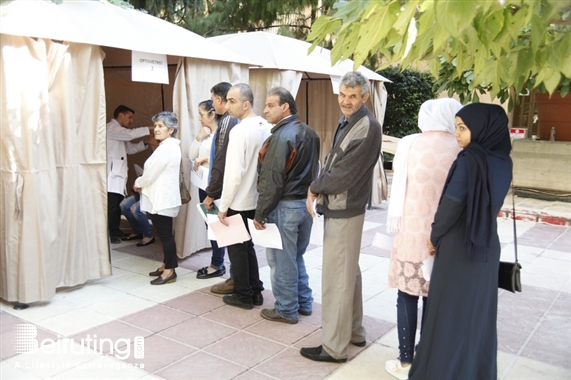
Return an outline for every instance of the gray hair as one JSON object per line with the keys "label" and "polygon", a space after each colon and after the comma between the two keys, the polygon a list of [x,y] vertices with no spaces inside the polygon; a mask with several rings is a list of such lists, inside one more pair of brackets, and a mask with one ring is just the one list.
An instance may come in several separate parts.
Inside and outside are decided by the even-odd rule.
{"label": "gray hair", "polygon": [[240,99],[242,102],[248,101],[250,103],[251,107],[253,107],[254,97],[253,92],[249,85],[248,85],[244,83],[239,83],[235,85],[232,87],[239,89]]}
{"label": "gray hair", "polygon": [[361,88],[361,96],[365,95],[366,93],[370,93],[370,86],[369,81],[364,75],[359,72],[348,72],[340,79],[340,86],[342,85],[346,87],[353,88],[360,86]]}
{"label": "gray hair", "polygon": [[161,121],[166,127],[170,129],[174,129],[173,134],[172,132],[172,137],[176,137],[176,136],[178,129],[178,119],[175,113],[174,112],[162,111],[152,117],[152,121],[155,122]]}

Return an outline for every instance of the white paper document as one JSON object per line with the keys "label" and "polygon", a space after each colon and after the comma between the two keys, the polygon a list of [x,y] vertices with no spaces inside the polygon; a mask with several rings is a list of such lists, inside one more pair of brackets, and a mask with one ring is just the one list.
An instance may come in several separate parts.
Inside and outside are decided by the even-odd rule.
{"label": "white paper document", "polygon": [[241,215],[237,214],[224,219],[229,226],[222,224],[219,220],[214,222],[209,223],[209,229],[212,229],[215,235],[219,247],[225,247],[229,245],[240,243],[250,240],[251,238],[242,219]]}
{"label": "white paper document", "polygon": [[136,51],[132,51],[132,61],[131,65],[132,81],[139,82],[144,82],[169,84],[167,54],[158,54]]}
{"label": "white paper document", "polygon": [[434,259],[435,256],[430,256],[429,258],[423,261],[422,270],[424,279],[427,281],[430,281],[432,269],[433,269]]}
{"label": "white paper document", "polygon": [[379,233],[376,233],[372,244],[374,246],[390,252],[392,251],[392,249],[394,237],[392,236],[387,235]]}
{"label": "white paper document", "polygon": [[[218,222],[219,220],[217,214],[207,214],[207,223],[208,225],[211,223]],[[218,240],[212,228],[208,227],[207,230],[208,239],[212,241],[216,241]]]}
{"label": "white paper document", "polygon": [[207,169],[202,166],[198,166],[197,170],[196,171],[192,168],[194,168],[194,161],[191,161],[191,175],[190,179],[192,184],[193,184],[197,187],[203,190],[205,190],[208,185],[208,169]]}
{"label": "white paper document", "polygon": [[276,224],[268,223],[265,224],[265,230],[257,230],[252,219],[248,219],[248,222],[250,233],[255,244],[268,248],[272,248],[282,250],[283,248],[281,236],[278,228]]}
{"label": "white paper document", "polygon": [[143,174],[143,168],[140,166],[136,164],[134,164],[134,169],[136,173],[137,176],[142,176]]}

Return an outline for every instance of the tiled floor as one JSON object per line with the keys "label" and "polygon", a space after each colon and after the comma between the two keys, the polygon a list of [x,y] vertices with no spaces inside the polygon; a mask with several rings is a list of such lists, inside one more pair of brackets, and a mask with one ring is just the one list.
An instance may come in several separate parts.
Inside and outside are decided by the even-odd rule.
{"label": "tiled floor", "polygon": [[[141,248],[127,242],[112,246],[113,275],[71,289],[63,289],[51,300],[20,311],[12,310],[12,304],[0,302],[1,352],[0,379],[88,378],[95,379],[280,379],[394,379],[384,371],[384,361],[397,358],[396,313],[396,290],[387,288],[388,252],[371,245],[376,232],[385,233],[386,204],[367,212],[360,263],[363,275],[364,310],[368,344],[363,348],[349,346],[349,362],[342,365],[312,362],[299,356],[299,347],[318,345],[320,341],[321,260],[320,219],[316,220],[312,242],[305,257],[315,300],[313,316],[301,316],[298,324],[290,325],[266,321],[258,315],[262,307],[272,307],[273,299],[264,249],[258,249],[261,276],[266,287],[264,305],[248,311],[224,305],[220,296],[210,293],[209,287],[223,279],[197,280],[195,271],[209,262],[210,251],[206,250],[180,261],[177,283],[158,287],[149,285],[148,272],[157,268],[162,254],[160,243]],[[500,379],[570,379],[571,372],[571,228],[518,221],[518,247],[523,270],[523,293],[513,294],[501,291],[499,297],[498,330],[499,339],[498,363]],[[34,353],[16,354],[16,324],[32,324],[37,327],[37,340],[46,346]],[[503,246],[502,258],[509,261],[513,256],[512,220],[499,219],[499,233]],[[143,337],[144,357],[136,358],[135,338]]]}

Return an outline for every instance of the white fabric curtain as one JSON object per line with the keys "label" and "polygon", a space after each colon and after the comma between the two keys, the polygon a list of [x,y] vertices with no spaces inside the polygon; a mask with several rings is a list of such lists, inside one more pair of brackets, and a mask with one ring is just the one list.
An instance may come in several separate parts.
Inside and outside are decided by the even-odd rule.
{"label": "white fabric curtain", "polygon": [[177,136],[181,141],[182,160],[185,181],[193,199],[187,204],[182,206],[178,215],[175,219],[175,237],[178,257],[184,258],[206,247],[210,247],[210,243],[207,238],[206,228],[203,220],[197,211],[196,206],[199,202],[198,189],[190,183],[190,169],[189,150],[193,140],[201,127],[199,120],[198,105],[201,101],[210,99],[210,90],[215,84],[225,81],[233,84],[242,83],[248,83],[249,74],[247,65],[190,58],[182,58],[178,66],[173,93],[173,109],[179,120],[179,130]]}
{"label": "white fabric curtain", "polygon": [[289,70],[261,69],[252,69],[250,72],[249,82],[247,82],[252,89],[254,94],[254,111],[260,116],[264,117],[263,113],[267,92],[272,88],[278,86],[283,87],[289,91],[295,99],[302,79],[302,73],[300,72]]}
{"label": "white fabric curtain", "polygon": [[[373,174],[373,183],[371,199],[371,204],[380,204],[383,200],[387,200],[388,196],[388,184],[383,164],[383,153],[381,153]],[[373,106],[373,112],[383,128],[387,99],[387,92],[383,82],[377,81],[371,83],[371,94]]]}
{"label": "white fabric curtain", "polygon": [[1,190],[0,219],[3,242],[0,253],[0,296],[7,301],[32,302],[49,300],[60,286],[73,286],[111,273],[107,232],[106,188],[105,101],[102,51],[96,46],[72,43],[57,43],[47,39],[35,39],[2,34],[0,41],[1,54],[0,71],[2,76],[1,135]]}

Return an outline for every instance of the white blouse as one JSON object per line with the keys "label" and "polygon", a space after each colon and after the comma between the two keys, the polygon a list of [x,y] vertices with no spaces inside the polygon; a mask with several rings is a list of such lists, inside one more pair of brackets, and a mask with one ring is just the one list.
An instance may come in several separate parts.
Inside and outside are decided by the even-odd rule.
{"label": "white blouse", "polygon": [[134,186],[142,188],[140,205],[141,211],[172,217],[177,217],[181,205],[179,181],[181,157],[180,142],[178,139],[170,137],[162,141],[154,152],[146,161],[144,165],[144,172],[142,176],[136,179]]}
{"label": "white blouse", "polygon": [[[189,150],[189,156],[190,160],[196,160],[197,158],[201,158],[205,157],[210,158],[211,147],[212,143],[212,133],[206,137],[200,142],[194,139]],[[207,169],[209,168],[209,160],[200,165]]]}

